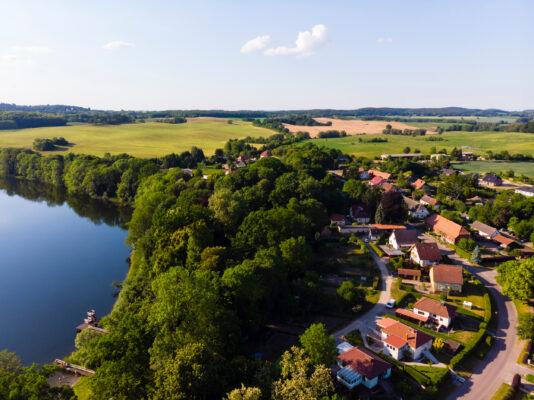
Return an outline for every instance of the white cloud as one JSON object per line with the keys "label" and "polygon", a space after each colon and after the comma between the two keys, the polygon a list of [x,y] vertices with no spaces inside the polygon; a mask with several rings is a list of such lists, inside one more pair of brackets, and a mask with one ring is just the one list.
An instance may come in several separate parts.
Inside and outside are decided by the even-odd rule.
{"label": "white cloud", "polygon": [[12,46],[12,49],[17,52],[21,52],[33,54],[49,54],[53,52],[53,49],[49,48],[50,47],[36,46]]}
{"label": "white cloud", "polygon": [[380,43],[390,43],[394,40],[390,37],[381,37],[377,39],[377,42]]}
{"label": "white cloud", "polygon": [[102,48],[106,50],[110,50],[110,51],[126,47],[133,47],[133,43],[121,41],[112,41],[102,46]]}
{"label": "white cloud", "polygon": [[241,48],[240,52],[243,53],[248,53],[257,51],[262,50],[266,47],[270,39],[270,35],[262,35],[264,36],[259,36],[245,43]]}
{"label": "white cloud", "polygon": [[0,55],[0,66],[8,66],[26,64],[31,64],[31,59],[27,58],[28,57],[23,58],[16,55],[11,54],[9,55]]}
{"label": "white cloud", "polygon": [[327,35],[327,29],[325,25],[319,24],[313,27],[310,31],[299,32],[294,47],[281,46],[265,50],[264,54],[270,56],[295,54],[303,56],[308,56],[313,54],[318,47],[326,41]]}

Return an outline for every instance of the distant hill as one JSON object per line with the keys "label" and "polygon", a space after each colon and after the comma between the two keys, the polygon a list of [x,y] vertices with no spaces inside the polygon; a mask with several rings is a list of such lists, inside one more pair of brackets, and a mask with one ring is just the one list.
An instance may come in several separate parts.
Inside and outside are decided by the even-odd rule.
{"label": "distant hill", "polygon": [[69,113],[84,112],[91,111],[91,109],[82,107],[66,105],[20,105],[5,103],[0,103],[0,111],[14,111],[37,112],[53,114],[60,114]]}

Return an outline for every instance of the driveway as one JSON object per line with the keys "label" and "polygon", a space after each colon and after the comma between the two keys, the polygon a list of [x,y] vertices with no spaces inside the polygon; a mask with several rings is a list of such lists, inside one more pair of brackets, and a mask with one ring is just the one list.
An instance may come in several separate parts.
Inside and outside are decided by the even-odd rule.
{"label": "driveway", "polygon": [[470,378],[451,395],[448,399],[462,399],[469,400],[490,399],[503,382],[510,383],[516,370],[516,362],[522,350],[523,343],[519,342],[516,335],[517,317],[517,312],[512,301],[501,293],[501,288],[496,281],[497,273],[495,269],[487,269],[474,266],[468,261],[460,257],[447,246],[440,243],[439,247],[442,253],[447,255],[456,264],[461,265],[480,280],[492,294],[496,301],[498,324],[494,344],[490,351],[475,369]]}
{"label": "driveway", "polygon": [[338,342],[341,337],[351,332],[356,329],[359,329],[362,333],[370,327],[374,329],[376,322],[378,316],[384,314],[386,310],[385,305],[390,298],[390,293],[392,281],[392,278],[389,274],[386,264],[387,260],[386,258],[382,259],[376,255],[372,250],[371,253],[375,263],[378,267],[381,274],[382,290],[378,301],[376,305],[365,313],[354,320],[342,329],[332,333]]}

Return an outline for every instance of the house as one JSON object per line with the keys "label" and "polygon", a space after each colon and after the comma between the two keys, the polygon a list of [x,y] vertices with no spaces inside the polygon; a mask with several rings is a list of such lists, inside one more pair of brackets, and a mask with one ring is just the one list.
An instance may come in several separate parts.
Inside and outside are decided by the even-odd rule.
{"label": "house", "polygon": [[392,191],[397,192],[399,189],[394,185],[388,182],[384,181],[382,181],[378,186],[383,190],[386,192],[388,192]]}
{"label": "house", "polygon": [[366,205],[352,205],[350,208],[350,212],[349,212],[352,219],[354,221],[358,223],[365,224],[369,223],[371,219],[371,212],[370,208]]}
{"label": "house", "polygon": [[516,189],[515,188],[515,193],[525,195],[523,196],[529,197],[533,197],[534,195],[534,186],[523,186]]}
{"label": "house", "polygon": [[479,196],[474,196],[474,197],[467,199],[465,202],[466,205],[484,205],[487,201],[487,200]]}
{"label": "house", "polygon": [[457,292],[461,294],[463,282],[463,270],[461,266],[455,265],[449,265],[439,264],[432,267],[429,274],[431,283],[432,290],[435,292],[440,291]]}
{"label": "house", "polygon": [[412,159],[417,157],[421,157],[423,155],[420,153],[398,153],[396,154],[381,154],[381,158],[382,160],[386,160],[390,158],[394,159],[403,158]]}
{"label": "house", "polygon": [[249,160],[249,156],[245,155],[240,155],[242,156],[238,156],[236,160],[237,163],[245,163]]}
{"label": "house", "polygon": [[421,270],[411,269],[399,268],[397,271],[399,277],[406,279],[416,280],[420,280],[422,275]]}
{"label": "house", "polygon": [[473,230],[477,231],[478,235],[483,238],[488,239],[492,239],[497,235],[499,234],[498,230],[495,228],[485,224],[479,221],[476,221],[469,225]]}
{"label": "house", "polygon": [[416,314],[428,317],[433,321],[439,326],[450,327],[453,319],[456,315],[456,307],[433,299],[428,297],[421,297],[413,306],[413,310]]}
{"label": "house", "polygon": [[516,243],[514,240],[507,237],[498,233],[497,235],[492,236],[493,241],[494,241],[499,244],[500,247],[504,249],[504,248],[509,247],[513,244]]}
{"label": "house", "polygon": [[260,158],[266,158],[271,157],[271,153],[267,150],[264,151],[260,154]]}
{"label": "house", "polygon": [[418,243],[414,244],[410,250],[410,259],[414,262],[418,264],[423,267],[436,264],[441,260],[442,256],[437,243],[428,243]]}
{"label": "house", "polygon": [[453,244],[457,244],[458,240],[463,238],[468,239],[470,238],[470,233],[462,226],[437,214],[435,214],[428,217],[425,221],[428,228],[433,230],[436,233],[441,236],[441,238],[447,242]]}
{"label": "house", "polygon": [[426,207],[422,204],[408,197],[404,196],[403,195],[403,199],[406,205],[407,205],[409,216],[420,219],[423,219],[427,217],[430,213]]}
{"label": "house", "polygon": [[486,174],[483,178],[479,179],[479,184],[484,185],[482,186],[492,187],[501,186],[503,182],[501,178],[498,176],[494,174],[488,173],[490,174]]}
{"label": "house", "polygon": [[423,195],[420,200],[420,203],[424,205],[429,205],[435,210],[439,208],[440,206],[440,204],[438,200],[427,195]]}
{"label": "house", "polygon": [[371,177],[370,176],[367,170],[364,170],[364,169],[360,167],[359,170],[359,176],[361,180],[367,180]]}
{"label": "house", "polygon": [[[431,160],[437,160],[441,158],[445,159],[450,158],[450,155],[443,153],[438,153],[434,154],[431,154],[430,157]],[[451,171],[455,171],[453,170],[448,170]]]}
{"label": "house", "polygon": [[476,157],[475,156],[473,152],[464,152],[462,149],[462,160],[472,160]]}
{"label": "house", "polygon": [[378,186],[384,181],[381,177],[375,176],[369,181],[369,185],[374,186]]}
{"label": "house", "polygon": [[383,179],[384,180],[388,180],[391,178],[391,174],[389,173],[384,172],[376,170],[370,169],[369,171],[368,169],[368,174],[375,177],[379,177]]}
{"label": "house", "polygon": [[421,190],[425,185],[426,187],[426,183],[425,181],[421,179],[417,179],[413,184],[412,182],[412,187],[417,190]]}
{"label": "house", "polygon": [[451,176],[458,171],[454,170],[455,169],[443,169],[439,171],[441,172],[440,173],[446,176]]}
{"label": "house", "polygon": [[418,242],[418,234],[416,230],[413,229],[409,230],[405,229],[403,230],[393,230],[389,238],[388,242],[390,246],[398,250],[401,249],[408,249]]}
{"label": "house", "polygon": [[375,387],[381,379],[387,379],[391,374],[392,365],[369,351],[359,346],[355,346],[339,355],[336,359],[336,363],[340,368],[336,374],[337,380],[350,390],[361,384],[370,389]]}
{"label": "house", "polygon": [[346,223],[346,219],[344,215],[340,214],[332,214],[330,217],[330,224],[333,225],[339,225],[337,226],[345,225]]}
{"label": "house", "polygon": [[[381,328],[381,335],[384,345],[383,352],[398,360],[405,358],[410,358],[414,360],[420,359],[425,351],[430,351],[434,338],[430,335],[413,328],[398,321],[394,321],[388,317],[376,324]],[[389,319],[395,323],[386,322]]]}

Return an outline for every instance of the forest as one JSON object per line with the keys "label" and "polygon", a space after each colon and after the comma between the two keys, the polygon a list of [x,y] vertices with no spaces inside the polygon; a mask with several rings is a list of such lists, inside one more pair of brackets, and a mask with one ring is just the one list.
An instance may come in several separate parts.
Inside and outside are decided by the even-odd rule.
{"label": "forest", "polygon": [[49,126],[64,126],[67,124],[67,120],[61,116],[36,112],[8,111],[0,111],[0,130],[13,129],[18,129]]}

